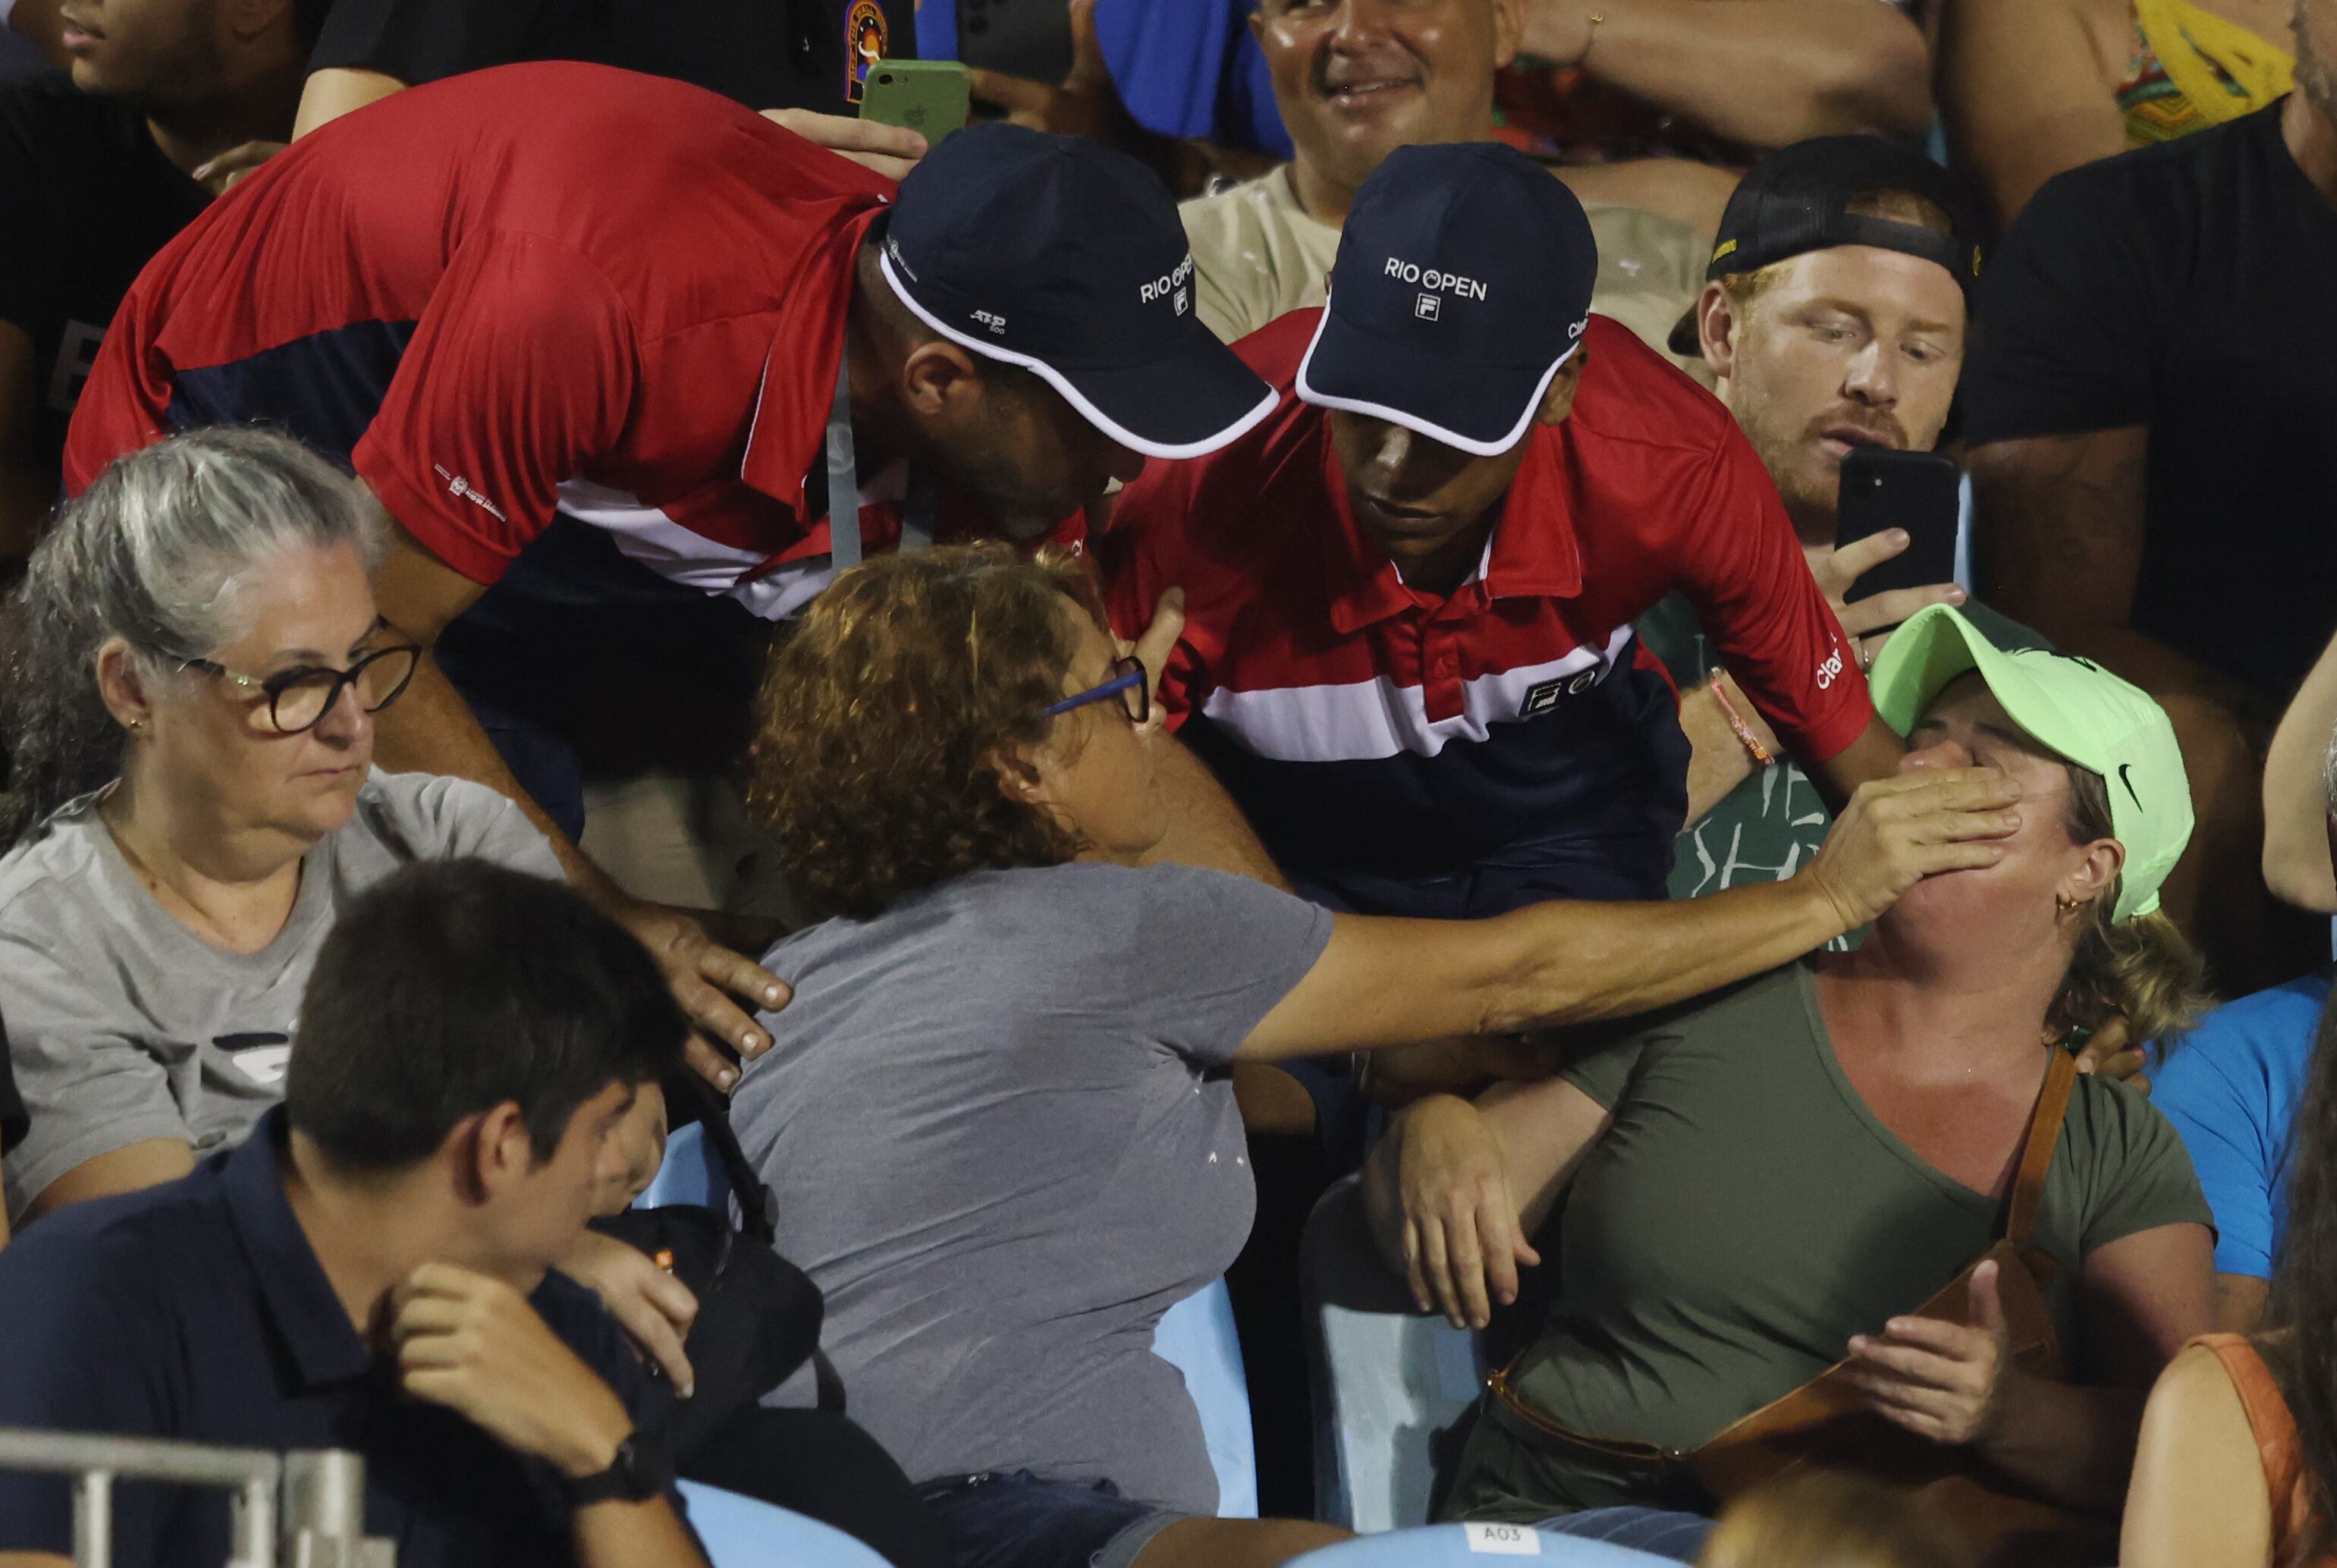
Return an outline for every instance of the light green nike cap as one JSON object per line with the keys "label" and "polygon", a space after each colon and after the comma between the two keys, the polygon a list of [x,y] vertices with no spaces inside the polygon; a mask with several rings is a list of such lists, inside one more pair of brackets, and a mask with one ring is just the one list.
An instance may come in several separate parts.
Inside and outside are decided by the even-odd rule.
{"label": "light green nike cap", "polygon": [[2195,824],[2185,765],[2170,722],[2162,708],[2143,691],[2087,659],[2039,650],[2005,651],[1995,646],[1953,607],[1936,603],[1915,613],[1892,635],[1869,674],[1873,701],[1879,716],[1903,736],[1914,726],[1941,691],[1958,676],[1975,670],[2014,722],[2043,748],[2104,778],[2115,833],[2126,850],[2119,900],[2112,918],[2119,922],[2159,908],[2159,889],[2186,845]]}

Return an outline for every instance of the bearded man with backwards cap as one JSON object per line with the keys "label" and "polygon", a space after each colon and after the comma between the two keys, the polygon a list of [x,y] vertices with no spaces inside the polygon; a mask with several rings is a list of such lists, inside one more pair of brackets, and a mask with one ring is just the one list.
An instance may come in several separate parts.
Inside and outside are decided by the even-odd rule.
{"label": "bearded man with backwards cap", "polygon": [[[67,441],[65,484],[77,492],[116,456],[194,424],[270,420],[350,466],[395,524],[377,593],[390,631],[432,648],[401,705],[378,719],[383,765],[476,779],[512,796],[551,837],[574,880],[650,946],[700,1028],[746,1055],[769,1039],[724,993],[778,1006],[782,982],[709,939],[696,917],[628,897],[579,849],[586,770],[719,770],[737,754],[771,623],[809,600],[837,568],[905,537],[1082,538],[1081,510],[1155,457],[1203,455],[1267,416],[1276,399],[1191,314],[1188,248],[1170,200],[1135,161],[1073,139],[987,124],[949,137],[899,187],[719,97],[675,82],[572,62],[484,70],[414,89],[300,140],[161,251],[129,294],[92,372]],[[1170,749],[1172,793],[1232,818],[1200,769]],[[857,495],[854,524],[830,533],[830,497]],[[697,1042],[692,1059],[719,1083],[736,1070]]]}
{"label": "bearded man with backwards cap", "polygon": [[1631,333],[1588,309],[1598,258],[1579,202],[1523,154],[1490,142],[1398,148],[1362,186],[1342,237],[1326,307],[1293,312],[1236,346],[1246,363],[1288,397],[1272,416],[1208,457],[1149,472],[1120,494],[1102,551],[1122,632],[1143,626],[1163,590],[1184,590],[1186,621],[1159,689],[1168,724],[1214,769],[1295,887],[1335,907],[1370,914],[1476,918],[1550,898],[1660,898],[1685,811],[1687,756],[1673,685],[1633,632],[1633,621],[1674,589],[1686,595],[1756,710],[1825,790],[1837,798],[1893,769],[1903,748],[1874,715],[1854,655],[1807,568],[1773,483],[1726,410]]}

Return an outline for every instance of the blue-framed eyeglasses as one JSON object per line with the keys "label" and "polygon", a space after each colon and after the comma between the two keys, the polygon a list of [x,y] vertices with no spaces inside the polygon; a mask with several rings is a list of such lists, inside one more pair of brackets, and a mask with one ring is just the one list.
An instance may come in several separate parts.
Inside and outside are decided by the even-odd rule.
{"label": "blue-framed eyeglasses", "polygon": [[1149,675],[1142,661],[1131,656],[1115,660],[1113,679],[1070,697],[1041,710],[1045,716],[1057,716],[1090,703],[1117,698],[1123,710],[1138,726],[1147,722],[1149,716],[1150,689]]}

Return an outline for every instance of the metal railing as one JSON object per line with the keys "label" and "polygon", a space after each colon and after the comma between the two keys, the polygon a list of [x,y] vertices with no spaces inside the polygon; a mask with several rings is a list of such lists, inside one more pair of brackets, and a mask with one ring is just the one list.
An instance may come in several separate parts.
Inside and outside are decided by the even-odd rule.
{"label": "metal railing", "polygon": [[162,1482],[219,1489],[232,1493],[230,1568],[395,1568],[394,1544],[364,1535],[364,1460],[356,1453],[337,1450],[285,1453],[176,1441],[0,1427],[0,1469],[64,1475],[73,1476],[75,1568],[111,1568],[112,1545],[112,1494],[115,1480]]}

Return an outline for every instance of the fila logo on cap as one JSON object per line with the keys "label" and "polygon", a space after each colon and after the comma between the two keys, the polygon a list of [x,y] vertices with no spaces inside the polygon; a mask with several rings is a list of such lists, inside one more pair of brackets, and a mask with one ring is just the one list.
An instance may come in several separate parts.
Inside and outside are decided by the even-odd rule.
{"label": "fila logo on cap", "polygon": [[1188,302],[1183,287],[1194,270],[1194,259],[1188,251],[1180,264],[1170,273],[1141,285],[1139,291],[1139,304],[1149,303],[1155,299],[1175,294],[1177,313],[1183,314]]}
{"label": "fila logo on cap", "polygon": [[1429,289],[1453,293],[1457,297],[1482,301],[1488,299],[1487,287],[1481,280],[1433,268],[1424,268],[1391,255],[1385,260],[1383,275]]}
{"label": "fila logo on cap", "polygon": [[1434,321],[1439,318],[1441,300],[1436,295],[1424,292],[1417,296],[1414,309],[1415,318]]}

